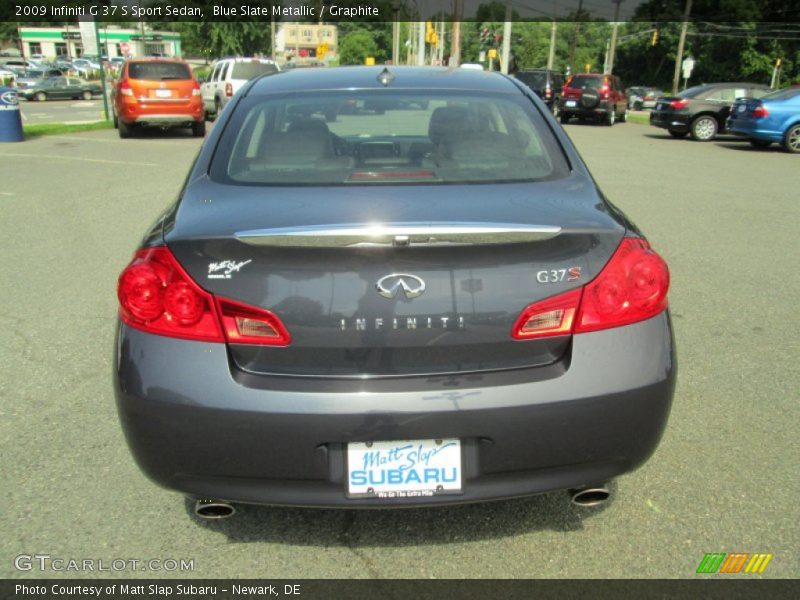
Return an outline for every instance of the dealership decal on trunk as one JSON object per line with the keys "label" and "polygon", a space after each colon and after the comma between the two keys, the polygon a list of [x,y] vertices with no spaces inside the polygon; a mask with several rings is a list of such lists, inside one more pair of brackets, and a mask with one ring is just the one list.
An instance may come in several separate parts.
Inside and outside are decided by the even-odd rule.
{"label": "dealership decal on trunk", "polygon": [[208,279],[230,279],[233,272],[237,272],[244,266],[252,262],[252,259],[250,260],[238,262],[230,260],[209,263],[208,270]]}

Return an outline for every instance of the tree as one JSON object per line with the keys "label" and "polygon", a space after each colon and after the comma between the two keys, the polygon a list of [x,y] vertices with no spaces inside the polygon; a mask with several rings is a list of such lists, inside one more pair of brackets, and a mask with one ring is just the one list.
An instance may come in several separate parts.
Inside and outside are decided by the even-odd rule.
{"label": "tree", "polygon": [[184,55],[203,56],[207,58],[214,58],[233,55],[250,56],[258,53],[267,55],[271,52],[270,28],[268,23],[258,22],[243,22],[203,21],[201,22],[176,22],[171,24],[172,28],[181,34],[181,40]]}
{"label": "tree", "polygon": [[361,30],[359,31],[353,31],[342,38],[340,36],[339,47],[339,54],[340,64],[345,65],[361,65],[365,64],[365,60],[368,56],[377,57],[378,47],[373,37],[366,31]]}

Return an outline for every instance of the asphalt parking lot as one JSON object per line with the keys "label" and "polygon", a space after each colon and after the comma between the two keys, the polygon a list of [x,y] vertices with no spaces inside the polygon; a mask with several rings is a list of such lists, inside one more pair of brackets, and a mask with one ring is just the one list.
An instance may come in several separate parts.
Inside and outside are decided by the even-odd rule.
{"label": "asphalt parking lot", "polygon": [[[93,576],[99,573],[18,571],[13,559],[20,554],[43,554],[62,559],[194,559],[193,577],[323,578],[394,577],[447,578],[616,577],[691,578],[706,552],[773,553],[764,577],[796,577],[800,569],[800,479],[797,475],[800,331],[796,309],[800,280],[796,275],[800,161],[776,148],[762,152],[731,138],[705,144],[673,139],[660,130],[629,123],[608,127],[573,124],[565,126],[606,194],[639,225],[672,268],[670,300],[678,347],[679,377],[671,419],[661,446],[645,467],[612,483],[613,500],[599,511],[571,507],[564,492],[492,504],[446,508],[364,512],[247,507],[223,522],[197,522],[180,496],[149,483],[133,463],[117,420],[111,385],[111,363],[116,310],[115,281],[147,227],[174,198],[200,143],[187,132],[119,140],[114,130],[38,138],[18,144],[0,144],[0,234],[3,239],[0,366],[0,487],[5,493],[0,524],[0,577]],[[158,577],[177,573],[126,571],[99,574]]]}
{"label": "asphalt parking lot", "polygon": [[[42,102],[21,100],[20,107],[23,123],[27,125],[50,123],[64,123],[69,124],[99,121],[104,119],[104,105],[102,96],[95,96],[93,100],[88,101],[82,100],[49,100]],[[110,103],[109,111],[113,110]]]}

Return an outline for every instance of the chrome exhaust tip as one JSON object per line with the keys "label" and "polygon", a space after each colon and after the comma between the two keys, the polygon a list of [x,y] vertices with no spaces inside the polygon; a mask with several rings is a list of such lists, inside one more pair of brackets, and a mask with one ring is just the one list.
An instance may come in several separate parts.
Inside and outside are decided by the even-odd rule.
{"label": "chrome exhaust tip", "polygon": [[225,519],[234,515],[236,511],[233,505],[223,500],[203,499],[197,499],[195,502],[194,511],[195,515],[200,518],[211,520]]}
{"label": "chrome exhaust tip", "polygon": [[576,489],[569,490],[571,501],[574,505],[582,507],[595,507],[600,506],[606,503],[610,497],[610,492],[608,487],[604,484],[593,486],[588,486]]}

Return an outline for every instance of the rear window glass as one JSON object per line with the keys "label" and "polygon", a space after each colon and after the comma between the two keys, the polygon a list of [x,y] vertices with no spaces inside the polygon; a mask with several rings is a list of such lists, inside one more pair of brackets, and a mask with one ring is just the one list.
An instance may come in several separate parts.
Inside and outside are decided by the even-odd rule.
{"label": "rear window glass", "polygon": [[358,92],[250,97],[238,104],[220,141],[211,166],[211,176],[215,181],[248,185],[306,185],[433,184],[544,180],[565,176],[568,172],[568,166],[560,148],[541,116],[526,98],[503,95],[435,93],[427,91],[423,94],[396,92]]}
{"label": "rear window glass", "polygon": [[180,80],[191,79],[192,75],[188,65],[182,63],[160,62],[131,62],[128,67],[128,77],[132,79],[143,80],[153,80],[157,81],[168,80]]}
{"label": "rear window glass", "polygon": [[574,89],[584,89],[597,90],[603,85],[604,81],[602,78],[596,77],[591,77],[575,75],[568,86]]}
{"label": "rear window glass", "polygon": [[540,72],[521,72],[516,75],[517,78],[530,87],[537,88],[545,87],[547,80],[546,73]]}
{"label": "rear window glass", "polygon": [[771,100],[780,100],[789,99],[800,95],[800,86],[795,88],[789,88],[773,92],[763,96],[764,99]]}
{"label": "rear window glass", "polygon": [[256,62],[237,62],[239,63],[234,63],[231,78],[236,79],[243,79],[248,80],[266,73],[274,73],[278,70],[275,64]]}

